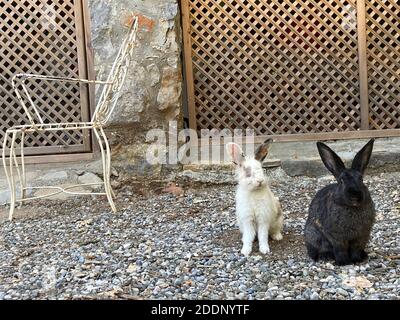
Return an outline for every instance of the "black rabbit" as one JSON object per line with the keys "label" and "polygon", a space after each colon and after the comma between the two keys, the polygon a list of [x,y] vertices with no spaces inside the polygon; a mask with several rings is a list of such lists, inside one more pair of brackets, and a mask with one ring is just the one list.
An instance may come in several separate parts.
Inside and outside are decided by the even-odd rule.
{"label": "black rabbit", "polygon": [[323,143],[317,143],[319,153],[324,164],[336,179],[337,183],[329,185],[318,191],[311,203],[305,227],[305,241],[308,254],[313,260],[324,259],[334,259],[337,265],[344,265],[364,261],[368,256],[364,249],[369,240],[370,234],[375,218],[375,207],[368,190],[363,181],[363,175],[369,161],[373,147],[374,139],[371,139],[355,156],[350,169],[346,168],[343,162],[336,153]]}

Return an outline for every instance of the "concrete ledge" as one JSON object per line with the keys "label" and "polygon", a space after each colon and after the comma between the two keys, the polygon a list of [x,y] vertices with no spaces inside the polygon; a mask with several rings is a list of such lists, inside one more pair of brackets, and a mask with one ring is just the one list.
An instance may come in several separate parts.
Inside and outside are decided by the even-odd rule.
{"label": "concrete ledge", "polygon": [[[57,186],[64,187],[77,184],[96,183],[101,183],[102,170],[100,161],[90,161],[92,162],[59,163],[44,164],[26,165],[26,175],[27,187]],[[9,187],[4,174],[3,167],[0,167],[0,205],[9,202],[10,196]],[[28,197],[37,196],[42,196],[50,193],[55,190],[35,189],[29,189],[27,193]],[[74,191],[86,192],[98,189],[98,186],[87,186],[84,188],[74,189]],[[62,200],[68,197],[68,195],[61,193],[48,198],[51,200]],[[15,176],[17,185],[17,198],[20,194],[19,185],[16,174]]]}
{"label": "concrete ledge", "polygon": [[[306,142],[296,145],[289,145],[284,143],[280,144],[276,144],[276,150],[282,157],[282,168],[289,176],[298,176],[303,175],[313,177],[329,174],[322,162],[319,156],[315,142]],[[374,173],[394,171],[400,171],[400,138],[381,138],[375,140],[373,151],[368,169],[368,173]],[[361,139],[363,140],[343,140],[327,143],[342,159],[348,167],[352,161],[356,154],[369,140]],[[292,155],[295,154],[295,156],[286,156],[281,154],[283,150],[291,150]]]}
{"label": "concrete ledge", "polygon": [[[321,161],[315,142],[277,142],[272,145],[269,155],[262,165],[267,168],[280,166],[287,175],[292,176],[303,176],[316,177],[330,174]],[[380,138],[375,140],[374,148],[368,169],[368,173],[391,172],[400,171],[400,138]],[[343,161],[349,166],[357,152],[370,140],[368,139],[359,139],[355,140],[340,140],[326,143],[343,159]],[[232,171],[234,166],[230,163],[210,164],[198,163],[194,163],[189,165],[184,165],[183,169],[195,172],[208,171]]]}

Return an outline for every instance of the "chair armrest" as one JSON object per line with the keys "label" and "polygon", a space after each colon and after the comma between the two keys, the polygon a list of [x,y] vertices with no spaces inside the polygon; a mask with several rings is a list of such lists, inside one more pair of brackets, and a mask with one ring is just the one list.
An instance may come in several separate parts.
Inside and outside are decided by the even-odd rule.
{"label": "chair armrest", "polygon": [[93,84],[112,85],[113,82],[102,81],[81,79],[64,77],[48,76],[36,74],[18,73],[20,74],[15,74],[12,78],[12,87],[16,94],[16,95],[28,118],[30,123],[35,127],[36,125],[36,121],[23,100],[16,81],[18,79],[22,80],[20,82],[22,89],[32,108],[37,119],[39,120],[40,124],[44,123],[39,111],[32,99],[26,86],[25,85],[25,80],[30,79],[37,79],[47,81],[70,82],[76,82],[80,83]]}
{"label": "chair armrest", "polygon": [[66,77],[48,76],[37,74],[33,74],[22,73],[18,74],[15,74],[12,78],[12,84],[14,89],[15,87],[15,80],[18,78],[22,79],[23,82],[25,79],[29,79],[31,78],[44,80],[49,81],[73,82],[77,82],[91,84],[96,84],[111,85],[114,83],[112,82],[103,81],[97,80],[92,80],[73,78]]}

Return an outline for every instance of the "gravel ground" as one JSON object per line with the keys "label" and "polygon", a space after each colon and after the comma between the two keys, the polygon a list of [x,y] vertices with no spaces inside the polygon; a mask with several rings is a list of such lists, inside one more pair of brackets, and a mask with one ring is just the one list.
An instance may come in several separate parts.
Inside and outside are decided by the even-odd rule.
{"label": "gravel ground", "polygon": [[284,237],[282,241],[270,241],[271,254],[266,256],[259,253],[255,244],[252,256],[245,258],[240,253],[240,234],[235,222],[234,205],[235,186],[230,185],[193,186],[183,185],[185,193],[182,197],[160,192],[160,184],[148,182],[146,187],[135,182],[117,191],[120,214],[111,214],[104,198],[77,198],[64,201],[40,201],[19,210],[13,224],[5,221],[0,225],[0,299],[217,299],[400,299],[400,173],[386,173],[365,178],[377,207],[377,218],[367,250],[370,254],[367,262],[359,265],[339,267],[327,262],[314,263],[306,256],[302,232],[311,198],[319,188],[332,180],[328,176],[317,179],[300,177],[296,178],[285,177],[279,170],[270,170],[272,191],[281,198],[285,214]]}

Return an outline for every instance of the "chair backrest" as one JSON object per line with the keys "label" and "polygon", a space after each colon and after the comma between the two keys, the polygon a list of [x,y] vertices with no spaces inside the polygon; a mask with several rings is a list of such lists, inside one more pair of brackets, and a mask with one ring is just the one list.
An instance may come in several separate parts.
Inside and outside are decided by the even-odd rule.
{"label": "chair backrest", "polygon": [[[35,104],[28,90],[26,81],[29,79],[37,79],[64,82],[77,82],[91,84],[103,84],[104,86],[91,121],[104,125],[109,119],[115,107],[121,93],[121,89],[125,80],[132,55],[138,28],[138,18],[134,17],[129,31],[122,44],[119,50],[108,77],[107,81],[96,81],[84,79],[80,79],[29,74],[17,74],[12,77],[12,86],[20,103],[24,110],[30,124],[34,126],[44,124],[44,118],[51,121],[46,114],[42,112]],[[20,89],[22,89],[23,94],[28,101],[28,105],[24,102]]]}
{"label": "chair backrest", "polygon": [[133,51],[134,45],[136,41],[136,37],[138,28],[138,17],[134,17],[131,26],[127,35],[119,50],[108,77],[106,81],[108,83],[113,83],[110,85],[105,85],[99,99],[92,117],[92,121],[104,125],[109,120],[121,94],[121,89],[125,81]]}

